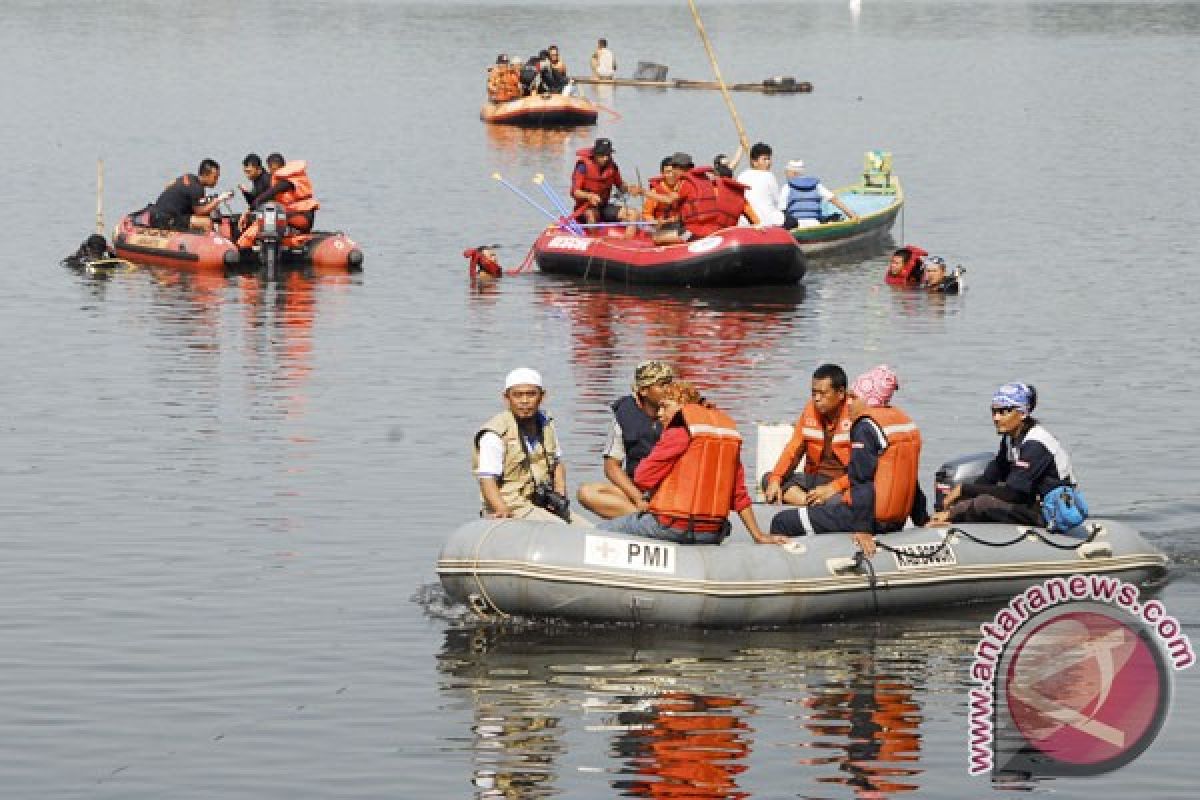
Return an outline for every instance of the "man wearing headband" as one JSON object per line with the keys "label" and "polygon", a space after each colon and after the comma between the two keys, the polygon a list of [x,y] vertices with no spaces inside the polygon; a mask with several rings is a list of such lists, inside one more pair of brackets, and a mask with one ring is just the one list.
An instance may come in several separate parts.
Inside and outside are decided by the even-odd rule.
{"label": "man wearing headband", "polygon": [[770,528],[772,534],[791,536],[850,531],[862,550],[869,556],[875,553],[874,536],[900,530],[910,516],[918,526],[928,521],[925,497],[918,484],[921,437],[916,425],[906,413],[890,404],[899,383],[895,373],[884,364],[858,376],[847,394],[847,413],[852,422],[850,431],[851,453],[847,475],[849,485],[840,503],[827,503],[782,511],[773,518]]}
{"label": "man wearing headband", "polygon": [[635,370],[631,394],[622,397],[611,404],[613,419],[603,457],[604,472],[607,482],[588,483],[581,486],[577,494],[578,501],[586,508],[599,516],[608,519],[646,510],[649,504],[632,480],[639,462],[651,451],[661,435],[662,429],[658,414],[664,391],[675,379],[675,372],[668,363],[658,360],[649,360],[638,364]]}
{"label": "man wearing headband", "polygon": [[978,480],[961,484],[951,489],[943,500],[944,509],[933,516],[933,525],[946,525],[957,522],[998,522],[1040,527],[1045,524],[1039,500],[1050,491],[1063,485],[1075,485],[1075,478],[1069,456],[1060,442],[1031,415],[1038,401],[1035,387],[1014,382],[1002,385],[994,392],[991,403],[991,416],[996,431],[1001,437],[998,452]]}
{"label": "man wearing headband", "polygon": [[[540,410],[545,394],[541,374],[531,368],[518,368],[509,372],[505,379],[503,396],[507,409],[488,420],[474,436],[473,469],[479,483],[483,515],[492,518],[516,518],[544,521],[568,522],[590,526],[588,521],[570,513],[566,501],[566,472],[553,420]],[[549,489],[562,498],[557,513],[547,509],[553,504],[545,502]]]}

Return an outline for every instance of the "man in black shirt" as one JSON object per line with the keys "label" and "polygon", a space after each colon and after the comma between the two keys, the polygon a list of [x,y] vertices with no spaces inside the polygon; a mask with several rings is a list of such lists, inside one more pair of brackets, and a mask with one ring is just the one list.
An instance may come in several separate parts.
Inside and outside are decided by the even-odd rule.
{"label": "man in black shirt", "polygon": [[197,174],[184,174],[168,185],[150,207],[152,225],[161,228],[186,231],[194,227],[211,231],[212,222],[208,215],[224,201],[231,197],[233,193],[225,193],[205,202],[205,189],[216,186],[220,175],[220,166],[216,161],[206,158],[200,164]]}
{"label": "man in black shirt", "polygon": [[255,198],[264,193],[271,187],[271,177],[265,169],[259,155],[255,153],[250,153],[243,160],[243,172],[249,183],[238,184],[248,206],[253,209]]}

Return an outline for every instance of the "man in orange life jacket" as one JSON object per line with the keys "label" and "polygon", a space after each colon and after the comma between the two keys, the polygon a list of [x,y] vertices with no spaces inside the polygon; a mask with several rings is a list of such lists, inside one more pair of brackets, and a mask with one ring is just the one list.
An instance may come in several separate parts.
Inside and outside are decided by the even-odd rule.
{"label": "man in orange life jacket", "polygon": [[719,544],[729,533],[728,513],[736,510],[753,539],[761,544],[784,543],[787,537],[762,533],[753,512],[751,501],[746,491],[744,469],[740,458],[741,438],[732,419],[720,411],[702,404],[699,394],[688,382],[676,382],[666,387],[659,409],[659,418],[664,427],[657,444],[638,466],[633,481],[640,490],[652,491],[648,511],[630,514],[601,523],[598,528],[684,544]]}
{"label": "man in orange life jacket", "polygon": [[682,242],[710,235],[721,229],[736,226],[743,215],[754,225],[759,224],[759,218],[745,199],[745,185],[716,173],[713,167],[696,168],[689,154],[677,152],[673,157],[673,163],[682,174],[678,193],[679,211],[683,230],[681,234],[665,231],[656,232],[654,239],[657,244],[668,244]]}
{"label": "man in orange life jacket", "polygon": [[[314,196],[311,182],[307,174],[305,161],[286,161],[282,155],[276,152],[267,156],[267,166],[271,176],[270,187],[254,198],[250,205],[252,209],[258,209],[268,202],[276,202],[284,207],[288,226],[291,231],[305,233],[312,231],[315,225],[315,214],[320,205]],[[236,243],[242,248],[252,247],[262,227],[261,220],[257,219],[247,225]]]}
{"label": "man in orange life jacket", "polygon": [[224,201],[232,198],[232,192],[227,192],[205,201],[205,189],[215,187],[220,177],[220,166],[214,159],[204,158],[200,164],[196,174],[184,174],[166,186],[159,196],[148,209],[150,225],[160,228],[185,231],[195,228],[211,230],[212,222],[208,216]]}
{"label": "man in orange life jacket", "polygon": [[[773,469],[763,477],[764,496],[768,503],[783,502],[790,505],[803,506],[837,500],[850,485],[846,472],[851,456],[850,430],[852,421],[847,412],[847,375],[839,365],[823,364],[814,371],[811,382],[811,399],[795,423],[793,435],[781,453]],[[796,471],[802,459],[802,471]]]}
{"label": "man in orange life jacket", "polygon": [[829,503],[782,511],[771,520],[771,533],[789,536],[835,532],[851,532],[857,544],[869,556],[875,553],[874,535],[900,530],[910,515],[918,526],[928,522],[925,497],[918,484],[918,473],[921,438],[915,423],[902,410],[888,405],[899,383],[894,372],[884,364],[857,377],[847,396],[847,413],[852,422],[850,431],[851,455],[847,471],[849,487],[844,494],[842,503]]}
{"label": "man in orange life jacket", "polygon": [[617,188],[631,195],[642,195],[641,187],[624,183],[618,166],[612,159],[613,147],[610,139],[598,138],[592,147],[578,151],[579,157],[572,176],[571,195],[575,202],[573,217],[589,224],[601,222],[616,222],[628,215],[610,201],[612,189]]}
{"label": "man in orange life jacket", "polygon": [[645,192],[642,213],[643,220],[649,222],[657,222],[661,227],[678,221],[678,210],[679,200],[677,192],[680,185],[680,175],[675,166],[672,156],[665,156],[660,163],[660,175],[649,179],[649,185]]}

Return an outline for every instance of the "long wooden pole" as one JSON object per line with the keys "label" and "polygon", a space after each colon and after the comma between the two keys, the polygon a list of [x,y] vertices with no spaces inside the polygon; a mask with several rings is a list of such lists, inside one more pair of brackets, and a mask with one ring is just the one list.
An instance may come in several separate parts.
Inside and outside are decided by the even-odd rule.
{"label": "long wooden pole", "polygon": [[705,30],[696,6],[694,0],[688,0],[689,5],[696,25],[708,55],[718,85],[733,119],[744,154],[748,153],[750,148],[747,136],[739,116],[733,103],[732,97],[722,76],[710,41]]}
{"label": "long wooden pole", "polygon": [[96,211],[96,233],[103,235],[104,231],[103,204],[104,180],[104,175],[103,160],[98,158],[97,165],[97,188]]}

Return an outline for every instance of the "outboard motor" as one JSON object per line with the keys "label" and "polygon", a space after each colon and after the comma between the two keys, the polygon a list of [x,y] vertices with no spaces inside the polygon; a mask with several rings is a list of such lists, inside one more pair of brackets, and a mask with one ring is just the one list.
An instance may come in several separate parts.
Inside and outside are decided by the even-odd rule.
{"label": "outboard motor", "polygon": [[988,463],[995,457],[995,453],[991,451],[985,451],[958,457],[946,462],[941,465],[935,474],[935,497],[934,508],[936,512],[944,510],[943,500],[945,496],[955,485],[975,480],[982,476]]}
{"label": "outboard motor", "polygon": [[282,205],[275,203],[267,203],[260,210],[261,229],[258,235],[258,240],[260,244],[260,260],[265,269],[267,279],[273,279],[278,269],[278,264],[281,254],[282,241],[287,229],[287,222],[286,211]]}

